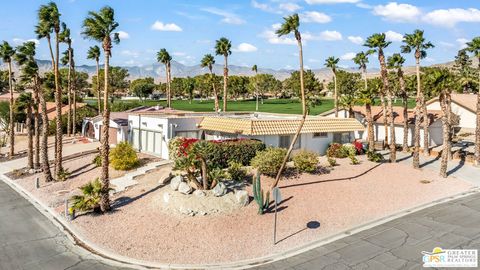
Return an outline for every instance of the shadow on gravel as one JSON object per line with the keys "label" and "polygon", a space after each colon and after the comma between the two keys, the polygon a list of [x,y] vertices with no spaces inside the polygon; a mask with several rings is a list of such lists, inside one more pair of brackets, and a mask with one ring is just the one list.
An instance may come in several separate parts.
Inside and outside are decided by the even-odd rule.
{"label": "shadow on gravel", "polygon": [[307,223],[305,227],[283,238],[277,241],[275,244],[277,244],[281,242],[298,234],[299,234],[304,231],[310,229],[316,229],[320,227],[320,222],[316,221],[311,221]]}

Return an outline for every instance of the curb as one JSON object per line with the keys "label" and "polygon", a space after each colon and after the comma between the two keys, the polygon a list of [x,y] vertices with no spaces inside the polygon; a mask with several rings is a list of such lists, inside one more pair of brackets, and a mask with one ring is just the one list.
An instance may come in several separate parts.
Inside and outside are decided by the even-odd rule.
{"label": "curb", "polygon": [[159,263],[139,260],[120,255],[109,250],[105,249],[90,241],[81,233],[76,229],[60,214],[55,212],[49,207],[37,199],[33,195],[11,179],[0,173],[0,179],[31,203],[36,208],[64,233],[72,242],[76,246],[92,254],[94,257],[102,262],[115,266],[122,267],[127,267],[135,269],[236,269],[247,269],[271,263],[292,257],[340,239],[388,222],[393,220],[424,209],[436,205],[444,203],[478,193],[480,193],[480,187],[471,188],[470,190],[446,197],[414,207],[402,210],[388,216],[371,221],[323,238],[290,250],[275,254],[257,258],[227,263],[197,265],[185,264],[177,264]]}

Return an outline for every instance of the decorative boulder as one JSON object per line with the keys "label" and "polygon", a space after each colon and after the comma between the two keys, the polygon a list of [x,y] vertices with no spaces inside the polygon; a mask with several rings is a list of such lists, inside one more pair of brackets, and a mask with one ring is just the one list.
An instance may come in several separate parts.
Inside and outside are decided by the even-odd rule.
{"label": "decorative boulder", "polygon": [[235,197],[239,205],[244,206],[248,205],[249,201],[249,196],[247,191],[245,190],[236,190],[235,193]]}
{"label": "decorative boulder", "polygon": [[178,190],[180,183],[184,181],[183,180],[181,176],[175,176],[175,177],[171,179],[170,186],[170,188],[174,191]]}
{"label": "decorative boulder", "polygon": [[227,191],[227,189],[224,183],[220,182],[212,189],[212,191],[214,196],[219,197],[225,195]]}
{"label": "decorative boulder", "polygon": [[194,195],[198,197],[205,197],[206,195],[204,191],[202,190],[196,190],[193,192],[193,196]]}
{"label": "decorative boulder", "polygon": [[191,186],[184,182],[180,182],[179,186],[178,187],[178,191],[183,194],[187,195],[191,193],[192,193],[193,190]]}

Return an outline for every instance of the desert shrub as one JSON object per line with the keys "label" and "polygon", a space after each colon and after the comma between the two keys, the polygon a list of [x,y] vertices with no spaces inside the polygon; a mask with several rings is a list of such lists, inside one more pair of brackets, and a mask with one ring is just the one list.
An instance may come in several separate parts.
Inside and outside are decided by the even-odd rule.
{"label": "desert shrub", "polygon": [[356,155],[356,149],[354,145],[350,144],[346,144],[342,145],[338,143],[332,143],[327,150],[327,157],[340,158],[345,158],[350,156],[351,155]]}
{"label": "desert shrub", "polygon": [[243,181],[245,178],[247,174],[246,170],[243,167],[241,163],[234,161],[230,161],[229,164],[227,171],[229,178],[234,181]]}
{"label": "desert shrub", "polygon": [[301,172],[306,172],[311,173],[315,171],[317,169],[318,165],[318,159],[319,155],[317,153],[309,151],[299,151],[293,158],[294,165],[297,170]]}
{"label": "desert shrub", "polygon": [[192,144],[198,141],[198,139],[193,138],[175,137],[169,141],[168,150],[169,148],[169,157],[172,161],[173,160],[177,159],[178,157],[182,157],[187,155],[187,151]]}
{"label": "desert shrub", "polygon": [[360,162],[356,156],[349,156],[350,160],[350,162],[352,165],[356,165],[360,163]]}
{"label": "desert shrub", "polygon": [[367,159],[370,161],[375,162],[379,162],[383,161],[384,158],[383,155],[374,151],[367,151]]}
{"label": "desert shrub", "polygon": [[71,199],[72,204],[71,209],[81,211],[88,211],[92,210],[95,212],[100,212],[100,208],[99,204],[101,196],[102,183],[100,181],[98,177],[94,180],[84,185],[79,188],[83,194],[73,196]]}
{"label": "desert shrub", "polygon": [[109,157],[111,166],[116,170],[129,170],[135,168],[139,164],[139,160],[136,152],[132,146],[127,142],[121,142],[116,145],[116,147],[111,150]]}
{"label": "desert shrub", "polygon": [[55,180],[60,181],[65,181],[70,177],[71,173],[68,169],[64,168],[63,168],[58,172],[57,179]]}
{"label": "desert shrub", "polygon": [[327,160],[330,166],[333,167],[337,165],[337,163],[336,159],[332,157],[328,157]]}
{"label": "desert shrub", "polygon": [[332,143],[328,148],[326,153],[328,158],[329,157],[339,158],[340,154],[340,150],[342,147],[342,145],[338,143]]}
{"label": "desert shrub", "polygon": [[262,174],[274,177],[277,173],[281,166],[286,155],[287,150],[282,148],[270,147],[262,151],[259,151],[255,157],[251,161],[251,165],[259,171]]}
{"label": "desert shrub", "polygon": [[217,183],[226,178],[226,176],[225,171],[219,168],[213,168],[209,170],[208,174],[209,180],[213,183]]}
{"label": "desert shrub", "polygon": [[92,161],[92,165],[93,163],[96,167],[100,167],[102,162],[102,160],[100,154],[97,154]]}
{"label": "desert shrub", "polygon": [[353,143],[354,146],[358,155],[364,154],[365,152],[364,146],[363,146],[362,142],[361,142],[357,140],[356,139]]}
{"label": "desert shrub", "polygon": [[341,154],[346,154],[345,158],[346,157],[355,156],[357,154],[357,150],[355,146],[353,144],[347,143],[348,144],[343,144],[340,151],[343,153]]}
{"label": "desert shrub", "polygon": [[211,141],[215,146],[210,154],[209,160],[216,166],[222,168],[226,168],[229,166],[229,162],[232,161],[238,162],[244,166],[248,166],[253,158],[256,156],[257,152],[261,151],[265,149],[265,144],[259,140],[245,139],[240,139],[236,140]]}

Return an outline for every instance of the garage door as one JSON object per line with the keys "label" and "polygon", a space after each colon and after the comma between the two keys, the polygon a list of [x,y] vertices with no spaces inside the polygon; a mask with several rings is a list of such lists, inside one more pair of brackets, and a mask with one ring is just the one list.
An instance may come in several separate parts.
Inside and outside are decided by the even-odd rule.
{"label": "garage door", "polygon": [[109,144],[117,144],[117,129],[115,128],[109,127],[109,139],[108,137]]}
{"label": "garage door", "polygon": [[162,141],[162,134],[161,132],[141,130],[133,129],[132,140],[132,144],[134,148],[142,152],[153,153],[151,154],[161,155],[162,147],[161,149]]}
{"label": "garage door", "polygon": [[138,150],[140,149],[139,144],[139,130],[137,129],[133,129],[132,132],[132,142],[131,142],[134,148]]}

